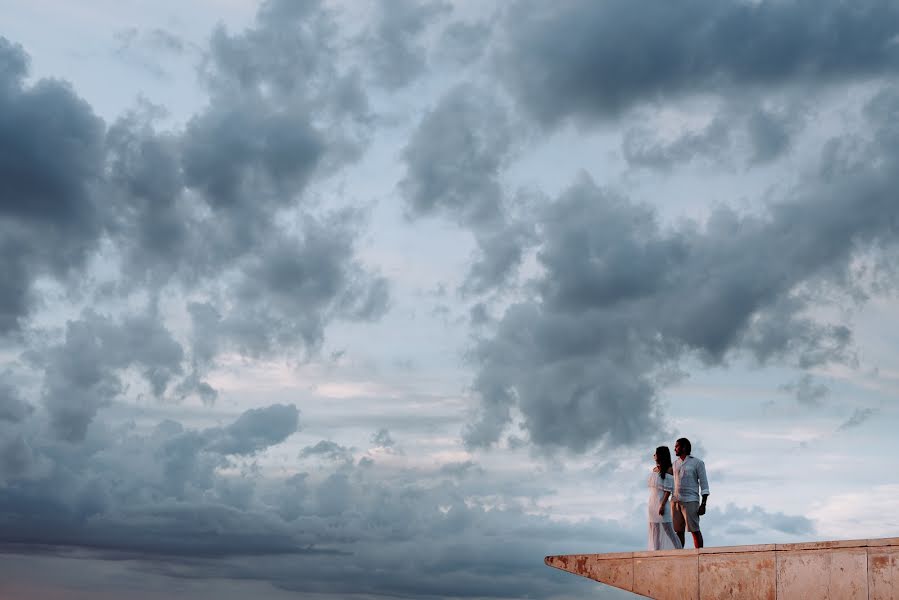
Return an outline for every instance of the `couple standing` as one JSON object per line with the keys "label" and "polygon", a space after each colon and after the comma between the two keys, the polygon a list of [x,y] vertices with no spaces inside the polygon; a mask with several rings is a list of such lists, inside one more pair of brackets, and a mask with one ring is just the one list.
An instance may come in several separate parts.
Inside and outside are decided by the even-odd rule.
{"label": "couple standing", "polygon": [[674,449],[677,458],[673,464],[668,446],[657,447],[654,457],[656,464],[648,480],[650,490],[648,511],[649,523],[649,550],[683,549],[685,542],[685,530],[691,531],[695,548],[703,548],[703,539],[699,525],[699,517],[705,514],[709,489],[704,461],[691,456],[691,442],[685,438],[681,438],[676,441]]}

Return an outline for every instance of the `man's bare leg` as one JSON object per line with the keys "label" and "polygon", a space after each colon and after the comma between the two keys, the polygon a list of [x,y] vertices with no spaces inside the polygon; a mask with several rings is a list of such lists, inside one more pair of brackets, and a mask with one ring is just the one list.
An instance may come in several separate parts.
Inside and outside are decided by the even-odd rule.
{"label": "man's bare leg", "polygon": [[[702,548],[704,543],[702,534],[699,530],[695,532],[691,532],[692,534],[695,549],[696,548]],[[684,534],[678,534],[682,536]],[[683,538],[682,543],[683,545]]]}
{"label": "man's bare leg", "polygon": [[681,543],[681,546],[684,547],[685,543],[685,532],[683,531],[679,531],[675,532]]}

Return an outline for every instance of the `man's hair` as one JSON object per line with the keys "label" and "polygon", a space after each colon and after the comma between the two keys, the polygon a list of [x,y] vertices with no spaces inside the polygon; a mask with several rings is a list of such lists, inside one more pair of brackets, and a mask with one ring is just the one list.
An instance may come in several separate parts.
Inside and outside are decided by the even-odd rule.
{"label": "man's hair", "polygon": [[692,449],[691,442],[686,438],[680,438],[676,441],[680,447],[685,449],[687,454],[691,454]]}

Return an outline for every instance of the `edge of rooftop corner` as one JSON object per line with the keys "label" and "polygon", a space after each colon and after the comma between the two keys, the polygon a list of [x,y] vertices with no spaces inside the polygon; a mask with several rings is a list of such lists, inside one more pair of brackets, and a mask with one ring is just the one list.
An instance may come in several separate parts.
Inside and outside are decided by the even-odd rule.
{"label": "edge of rooftop corner", "polygon": [[695,549],[620,552],[585,554],[549,555],[544,558],[544,563],[549,567],[560,568],[550,562],[554,559],[565,557],[570,558],[574,556],[599,560],[617,560],[633,558],[650,558],[655,557],[678,556],[764,552],[787,552],[869,547],[876,547],[899,546],[899,537],[835,540],[789,543],[761,544],[730,546],[714,546]]}

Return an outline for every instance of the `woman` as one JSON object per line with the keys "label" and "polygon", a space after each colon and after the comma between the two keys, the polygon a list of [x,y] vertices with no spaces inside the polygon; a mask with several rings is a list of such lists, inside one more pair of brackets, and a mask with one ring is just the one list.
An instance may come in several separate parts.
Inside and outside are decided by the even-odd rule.
{"label": "woman", "polygon": [[668,501],[673,490],[673,473],[671,455],[667,446],[661,446],[656,449],[654,456],[656,466],[651,473],[648,480],[649,490],[648,514],[649,524],[649,550],[682,549],[683,546],[673,530],[671,512]]}

